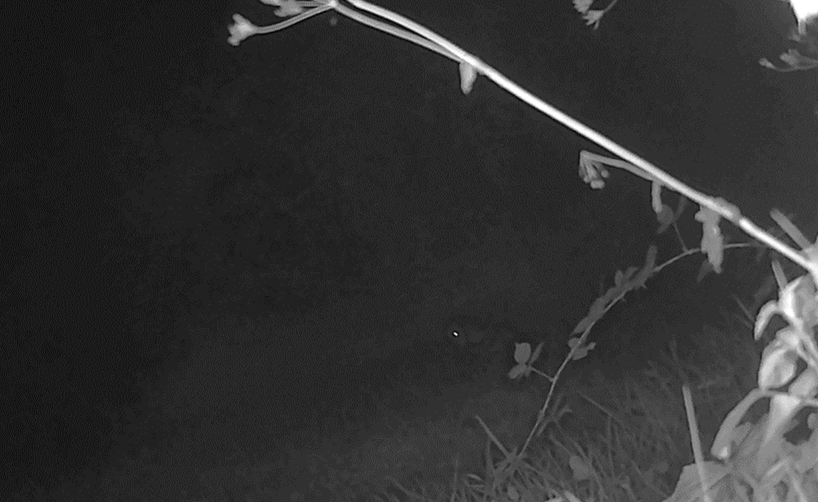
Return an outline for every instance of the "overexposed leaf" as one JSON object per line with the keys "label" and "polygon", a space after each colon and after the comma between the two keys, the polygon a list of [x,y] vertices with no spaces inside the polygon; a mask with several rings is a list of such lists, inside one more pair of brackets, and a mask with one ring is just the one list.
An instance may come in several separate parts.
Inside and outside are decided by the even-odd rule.
{"label": "overexposed leaf", "polygon": [[778,441],[784,433],[784,430],[790,420],[803,405],[803,401],[800,398],[786,394],[780,393],[773,396],[770,401],[770,409],[767,422],[765,427],[764,436],[761,446],[758,453],[760,457],[763,453],[764,458],[770,458],[770,445],[774,445],[774,449],[778,447]]}
{"label": "overexposed leaf", "polygon": [[295,0],[284,0],[279,3],[279,8],[274,11],[275,15],[279,17],[288,17],[296,15],[302,13],[304,10],[302,6]]}
{"label": "overexposed leaf", "polygon": [[475,67],[462,60],[459,65],[459,70],[461,82],[461,89],[464,94],[467,95],[471,92],[474,83],[477,77],[477,72]]}
{"label": "overexposed leaf", "polygon": [[662,208],[657,214],[657,220],[660,225],[657,230],[657,234],[661,234],[665,232],[675,220],[675,217],[672,209],[667,205],[663,204]]}
{"label": "overexposed leaf", "polygon": [[762,306],[756,318],[754,330],[754,335],[755,341],[759,339],[763,333],[771,318],[779,311],[778,302],[771,300]]}
{"label": "overexposed leaf", "polygon": [[653,180],[651,188],[651,201],[652,207],[655,213],[658,214],[661,212],[664,205],[661,198],[662,185],[659,181]]}
{"label": "overexposed leaf", "polygon": [[733,453],[734,445],[740,443],[747,434],[752,424],[748,423],[741,425],[738,424],[746,414],[748,409],[764,396],[762,391],[758,389],[752,389],[728,414],[721,424],[718,432],[711,447],[711,454],[715,457],[721,460],[725,460],[731,457]]}
{"label": "overexposed leaf", "polygon": [[789,387],[788,391],[791,395],[806,399],[810,399],[815,397],[816,390],[818,387],[818,376],[813,368],[807,367]]}
{"label": "overexposed leaf", "polygon": [[702,231],[701,248],[706,254],[715,272],[720,274],[723,260],[723,250],[724,246],[723,237],[720,230],[719,224],[721,217],[718,213],[706,206],[701,206],[695,217],[696,221],[702,222]]}
{"label": "overexposed leaf", "polygon": [[776,339],[765,348],[763,352],[762,359],[758,372],[758,382],[759,388],[763,390],[780,387],[790,382],[795,374],[798,357],[796,352],[793,348],[788,346],[780,340]]}

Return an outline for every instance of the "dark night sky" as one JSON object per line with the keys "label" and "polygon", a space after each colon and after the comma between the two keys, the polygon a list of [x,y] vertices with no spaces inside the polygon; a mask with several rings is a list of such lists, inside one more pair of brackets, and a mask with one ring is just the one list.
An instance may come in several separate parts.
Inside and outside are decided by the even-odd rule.
{"label": "dark night sky", "polygon": [[[456,65],[445,58],[328,12],[282,32],[249,38],[236,48],[226,44],[231,13],[239,12],[259,25],[276,21],[269,8],[246,0],[232,5],[123,2],[108,5],[128,12],[79,12],[67,4],[33,17],[42,23],[36,32],[27,22],[12,28],[18,49],[12,55],[21,78],[12,84],[2,141],[12,160],[0,180],[4,233],[12,236],[3,274],[3,324],[7,333],[4,366],[14,368],[12,402],[20,411],[6,422],[19,439],[8,456],[16,487],[28,479],[41,487],[100,465],[111,447],[111,417],[148,407],[143,391],[158,387],[190,352],[192,320],[273,312],[289,322],[320,310],[330,299],[353,296],[392,273],[395,284],[415,284],[403,274],[413,259],[420,228],[429,232],[432,254],[459,247],[473,235],[465,223],[496,224],[507,214],[514,229],[544,228],[556,234],[588,225],[596,240],[586,245],[613,250],[594,265],[571,263],[582,270],[566,303],[587,305],[586,286],[643,254],[652,226],[647,185],[617,172],[604,192],[591,191],[576,177],[579,150],[605,151],[531,109],[482,77],[467,97],[460,92]],[[788,15],[785,2],[736,0],[680,2],[622,1],[604,18],[597,32],[585,26],[569,1],[492,2],[460,1],[383,3],[458,44],[531,92],[706,193],[725,197],[766,228],[771,207],[795,214],[802,229],[815,231],[818,183],[815,97],[818,72],[773,73],[757,64],[759,57],[774,59],[787,48]],[[315,356],[302,343],[288,342],[295,358]],[[31,470],[42,457],[54,459],[48,466]]]}

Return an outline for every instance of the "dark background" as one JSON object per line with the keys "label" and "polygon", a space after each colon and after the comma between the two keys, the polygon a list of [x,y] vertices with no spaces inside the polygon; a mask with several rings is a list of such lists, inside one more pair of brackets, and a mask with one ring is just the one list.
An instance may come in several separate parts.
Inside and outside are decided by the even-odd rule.
{"label": "dark background", "polygon": [[[234,48],[225,42],[231,13],[240,12],[260,26],[277,19],[260,3],[124,2],[85,12],[63,2],[10,27],[13,75],[7,75],[0,184],[4,249],[0,298],[4,392],[2,471],[12,492],[33,486],[49,492],[70,478],[91,497],[98,474],[112,457],[152,439],[136,436],[131,424],[148,411],[147,398],[190,353],[192,327],[232,316],[274,315],[282,325],[300,322],[345,298],[412,295],[419,242],[440,261],[479,240],[488,225],[504,225],[523,235],[530,229],[587,233],[560,283],[566,319],[578,319],[594,295],[599,276],[639,261],[654,234],[647,185],[618,172],[603,192],[592,191],[576,177],[579,150],[604,151],[527,107],[482,77],[467,97],[460,92],[455,63],[329,12],[279,33],[251,38]],[[460,45],[536,95],[644,157],[699,190],[726,198],[765,228],[770,207],[791,213],[809,237],[816,215],[816,72],[774,73],[756,64],[759,57],[774,59],[789,46],[785,36],[792,22],[785,2],[740,0],[677,2],[620,1],[596,32],[586,27],[569,2],[443,2],[383,3]],[[306,347],[304,340],[282,340],[282,367],[355,344],[342,339]],[[557,264],[570,258],[554,249]],[[681,274],[689,281],[698,264]]]}

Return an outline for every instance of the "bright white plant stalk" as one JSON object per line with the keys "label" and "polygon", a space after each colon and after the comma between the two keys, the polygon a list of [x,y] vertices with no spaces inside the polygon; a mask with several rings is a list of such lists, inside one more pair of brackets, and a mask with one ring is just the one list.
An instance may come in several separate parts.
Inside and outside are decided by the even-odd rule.
{"label": "bright white plant stalk", "polygon": [[[657,213],[663,207],[660,197],[662,188],[667,187],[696,202],[702,207],[700,220],[704,225],[703,247],[709,250],[720,247],[719,220],[724,217],[758,240],[779,252],[808,271],[818,285],[818,255],[818,250],[797,251],[763,230],[741,214],[738,208],[723,199],[708,196],[686,185],[635,154],[530,93],[479,59],[434,32],[396,13],[362,0],[349,0],[350,4],[363,11],[390,21],[406,30],[369,17],[334,0],[259,0],[263,3],[277,7],[275,14],[280,17],[293,17],[287,21],[266,27],[258,27],[239,14],[233,14],[234,24],[229,27],[231,35],[227,41],[235,46],[248,37],[282,30],[318,14],[332,10],[363,24],[416,44],[456,61],[460,64],[461,88],[464,93],[469,93],[476,75],[483,75],[527,104],[628,162],[598,156],[590,160],[587,152],[581,152],[580,177],[594,188],[604,188],[603,178],[608,176],[607,166],[623,168],[652,182],[653,206]],[[720,252],[708,253],[711,262],[720,258]],[[713,262],[714,269],[719,270],[721,263]],[[711,238],[707,243],[708,233]]]}

